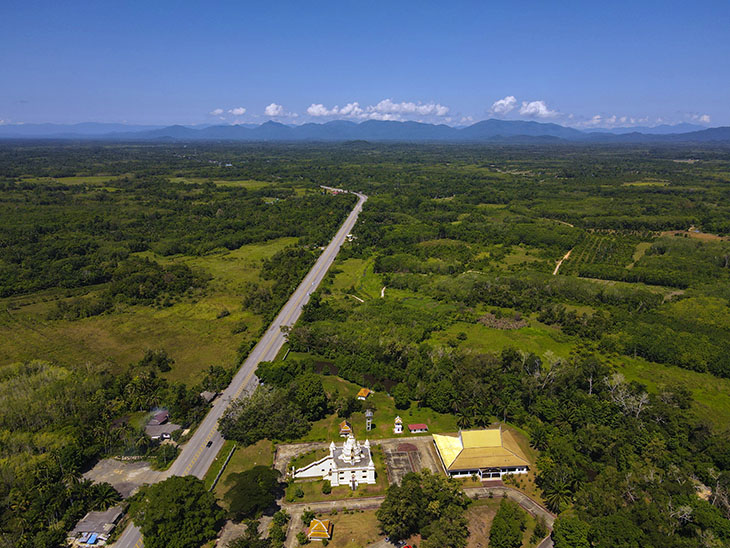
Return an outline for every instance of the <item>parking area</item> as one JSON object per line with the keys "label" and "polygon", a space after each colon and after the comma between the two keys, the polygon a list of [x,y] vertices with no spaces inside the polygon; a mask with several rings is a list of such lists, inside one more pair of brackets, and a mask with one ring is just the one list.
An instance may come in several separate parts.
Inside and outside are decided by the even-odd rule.
{"label": "parking area", "polygon": [[162,479],[163,472],[152,470],[148,462],[144,461],[122,461],[115,459],[103,459],[96,464],[92,469],[82,475],[83,477],[97,483],[106,482],[110,484],[121,494],[123,498],[127,498],[136,492],[139,487],[146,483],[154,483]]}

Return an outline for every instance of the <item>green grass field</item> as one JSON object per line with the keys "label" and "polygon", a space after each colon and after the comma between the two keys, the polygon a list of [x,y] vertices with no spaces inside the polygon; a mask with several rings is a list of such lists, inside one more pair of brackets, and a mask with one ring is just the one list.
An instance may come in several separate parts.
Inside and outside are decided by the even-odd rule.
{"label": "green grass field", "polygon": [[[375,510],[355,510],[319,515],[317,516],[322,519],[327,519],[331,521],[333,525],[333,531],[332,538],[328,543],[329,548],[363,548],[383,537],[379,532],[379,523],[376,517]],[[312,543],[315,547],[320,543]]]}
{"label": "green grass field", "polygon": [[33,177],[24,177],[22,180],[29,183],[36,183],[51,182],[69,185],[101,185],[108,182],[122,179],[126,175],[96,175],[92,176],[79,176],[55,178]]}
{"label": "green grass field", "polygon": [[692,409],[699,418],[712,424],[721,430],[727,430],[730,419],[730,379],[719,378],[707,373],[700,373],[673,366],[666,366],[646,361],[639,358],[635,359],[622,356],[614,360],[618,365],[617,370],[621,373],[630,381],[637,381],[645,385],[650,392],[657,392],[660,387],[676,385],[688,387],[691,391],[695,402]]}
{"label": "green grass field", "polygon": [[335,268],[340,272],[335,275],[332,288],[334,293],[340,293],[346,295],[354,295],[364,300],[380,298],[381,291],[383,286],[381,276],[373,272],[374,258],[366,259],[368,260],[351,258],[344,261],[337,262]]}
{"label": "green grass field", "polygon": [[[221,252],[199,257],[178,256],[170,258],[154,256],[159,263],[182,262],[213,277],[203,295],[192,299],[185,297],[166,309],[147,306],[118,306],[114,312],[80,320],[48,320],[47,315],[58,299],[65,298],[66,290],[56,290],[0,300],[0,363],[4,364],[33,359],[41,359],[71,366],[86,363],[111,363],[115,369],[123,369],[127,364],[139,360],[147,349],[164,348],[175,361],[172,371],[164,375],[170,379],[193,383],[201,380],[203,371],[210,365],[231,366],[242,341],[255,339],[262,323],[261,318],[241,307],[244,283],[258,279],[262,259],[296,242],[296,238],[282,238],[264,243],[244,246],[237,250]],[[249,328],[243,333],[234,335],[231,330],[241,323]],[[223,309],[230,311],[227,317],[217,318]]]}
{"label": "green grass field", "polygon": [[219,186],[243,187],[250,189],[258,189],[273,185],[274,183],[266,181],[248,180],[230,180],[212,179],[196,177],[171,177],[167,179],[171,182],[180,183],[189,183],[200,184],[210,181]]}
{"label": "green grass field", "polygon": [[[348,419],[358,439],[376,439],[393,438],[394,417],[400,416],[405,424],[412,423],[424,423],[428,425],[430,432],[452,432],[457,430],[456,417],[451,415],[438,413],[429,408],[422,407],[412,404],[409,410],[396,410],[393,398],[382,392],[377,392],[369,395],[369,402],[375,406],[373,425],[373,429],[367,433],[364,412],[356,412]],[[325,441],[340,440],[339,433],[339,425],[343,419],[333,414],[314,423],[311,430],[302,438],[297,441]],[[335,376],[322,376],[325,389],[330,395],[336,391],[342,396],[355,396],[361,387]]]}
{"label": "green grass field", "polygon": [[[456,322],[443,331],[433,332],[431,341],[446,344],[451,341],[457,341],[460,348],[475,350],[481,352],[499,352],[506,347],[515,347],[542,356],[548,351],[559,357],[568,358],[574,346],[569,338],[556,329],[532,320],[530,326],[518,329],[506,330],[493,328],[477,323]],[[461,342],[456,338],[459,333],[465,333],[467,338]]]}

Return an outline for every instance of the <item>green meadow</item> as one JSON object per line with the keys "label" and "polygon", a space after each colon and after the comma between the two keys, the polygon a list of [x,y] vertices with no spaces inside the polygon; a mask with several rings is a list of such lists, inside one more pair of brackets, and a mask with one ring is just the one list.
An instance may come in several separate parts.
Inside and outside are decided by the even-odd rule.
{"label": "green meadow", "polygon": [[[171,371],[163,375],[171,379],[193,384],[201,379],[203,370],[210,365],[223,365],[227,367],[234,362],[238,346],[243,342],[256,339],[262,325],[262,318],[242,306],[245,283],[258,281],[262,261],[282,249],[295,243],[297,238],[281,238],[259,244],[246,245],[234,251],[221,251],[202,256],[183,256],[163,257],[147,252],[139,254],[162,263],[183,263],[211,277],[206,290],[179,299],[167,307],[160,308],[143,305],[118,305],[112,313],[76,320],[50,320],[47,316],[59,300],[69,299],[65,290],[51,290],[21,297],[11,297],[0,300],[0,340],[0,364],[39,358],[70,366],[82,363],[109,363],[118,371],[141,358],[147,349],[164,349],[175,361]],[[245,324],[245,332],[234,334],[234,328]],[[88,293],[93,295],[99,288]]]}

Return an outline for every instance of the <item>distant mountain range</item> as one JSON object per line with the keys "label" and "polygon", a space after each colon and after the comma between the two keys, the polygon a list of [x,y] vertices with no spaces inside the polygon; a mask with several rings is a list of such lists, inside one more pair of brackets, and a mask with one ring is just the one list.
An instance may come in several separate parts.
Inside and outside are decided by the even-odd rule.
{"label": "distant mountain range", "polygon": [[588,143],[704,143],[716,142],[730,143],[730,127],[708,128],[687,123],[670,126],[620,128],[582,131],[552,123],[488,119],[466,127],[457,128],[441,124],[369,120],[359,123],[341,120],[324,123],[308,123],[294,126],[271,121],[260,124],[197,126],[139,126],[119,124],[87,123],[70,125],[42,124],[0,125],[0,139],[59,139],[125,141],[175,142],[199,141],[338,142],[360,140],[379,142],[540,143],[556,143],[565,142]]}

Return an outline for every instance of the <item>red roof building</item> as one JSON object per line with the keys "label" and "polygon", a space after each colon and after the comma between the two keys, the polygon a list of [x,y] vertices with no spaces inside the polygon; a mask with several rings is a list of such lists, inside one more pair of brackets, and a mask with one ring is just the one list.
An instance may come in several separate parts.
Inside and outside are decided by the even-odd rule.
{"label": "red roof building", "polygon": [[409,424],[408,427],[410,433],[423,433],[428,432],[428,427],[426,424],[420,423],[416,423],[414,424]]}

